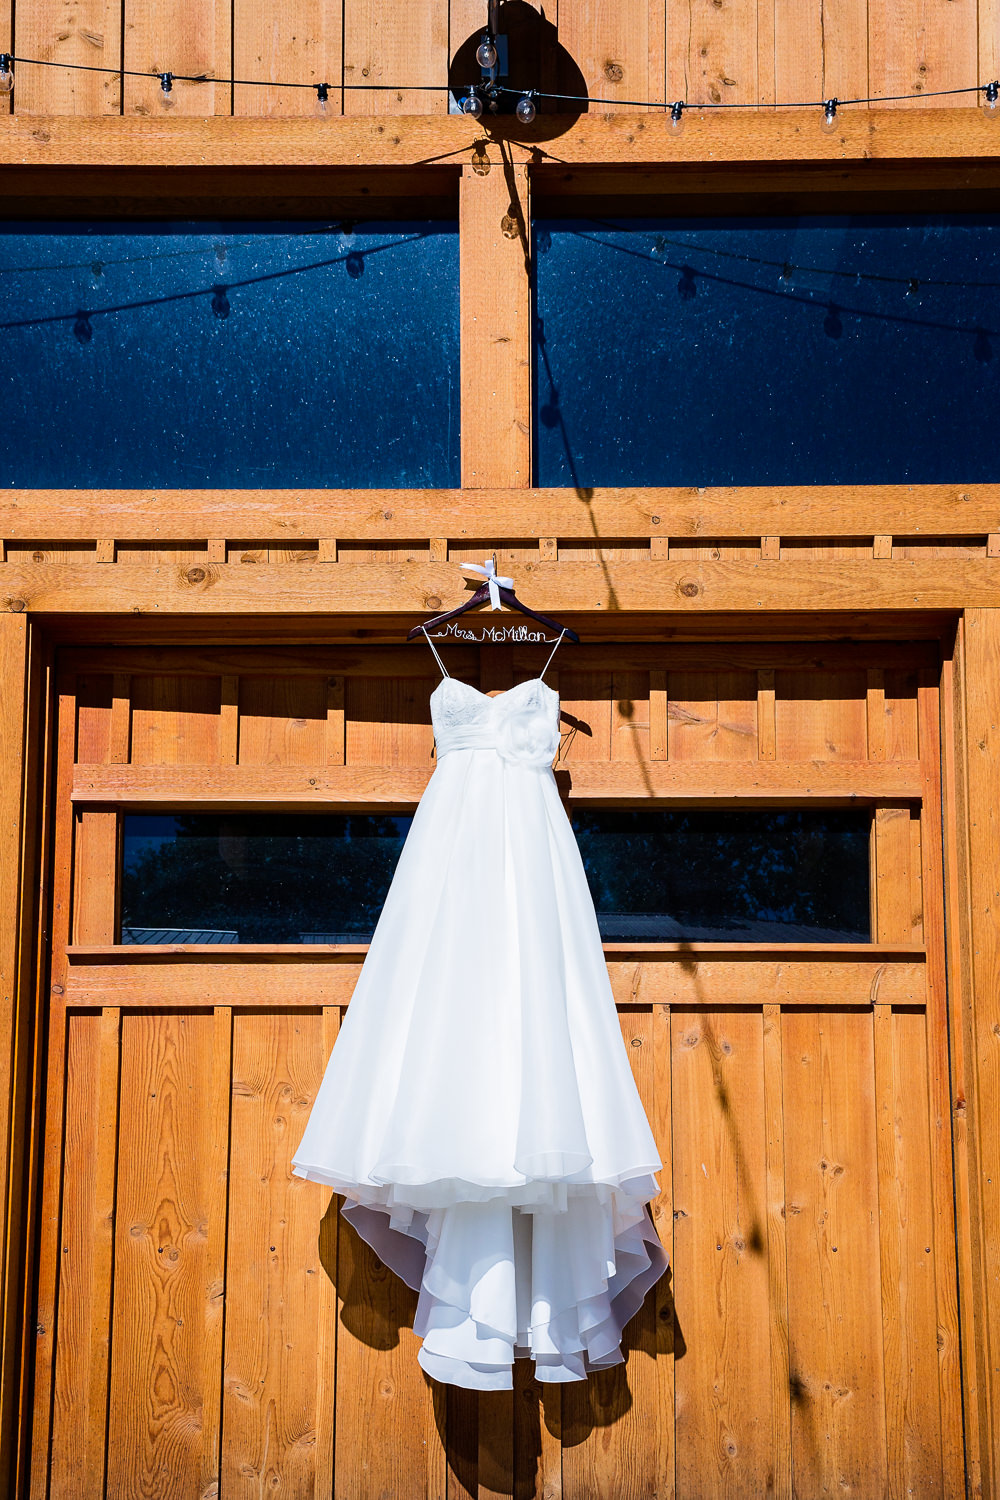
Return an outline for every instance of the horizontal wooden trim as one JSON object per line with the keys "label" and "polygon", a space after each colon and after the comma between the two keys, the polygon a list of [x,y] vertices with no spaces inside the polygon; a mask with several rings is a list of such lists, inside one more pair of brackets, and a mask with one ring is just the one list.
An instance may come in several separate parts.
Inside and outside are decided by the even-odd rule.
{"label": "horizontal wooden trim", "polygon": [[[222,647],[193,642],[189,647],[64,647],[60,653],[60,665],[66,672],[193,675],[210,676],[256,674],[307,677],[335,674],[347,678],[407,677],[434,680],[439,672],[422,638],[411,643],[329,647],[306,646]],[[937,666],[941,657],[938,642],[923,640],[890,640],[860,644],[854,640],[758,642],[648,642],[622,641],[611,644],[586,643],[563,650],[562,671],[644,671],[652,669],[682,671],[720,671],[773,669],[825,671],[863,668],[908,669]],[[478,647],[460,645],[448,646],[448,670],[475,681],[479,667]],[[544,659],[548,648],[526,646],[518,651],[518,665]]]}
{"label": "horizontal wooden trim", "polygon": [[322,538],[343,541],[411,542],[444,536],[455,545],[490,539],[554,539],[598,544],[602,540],[657,537],[702,542],[743,539],[759,544],[762,535],[788,539],[844,537],[872,541],[877,533],[903,537],[984,537],[1000,530],[1000,490],[994,485],[884,485],[686,488],[612,488],[581,492],[563,488],[504,490],[250,490],[10,490],[0,500],[0,536],[9,541],[93,541],[111,536],[118,542],[200,544],[213,537],[283,546]]}
{"label": "horizontal wooden trim", "polygon": [[[309,810],[323,807],[416,806],[434,768],[350,766],[81,765],[74,767],[71,797],[74,803],[205,811],[278,806],[284,810]],[[556,766],[557,783],[571,802],[591,800],[632,806],[654,798],[717,802],[751,799],[773,802],[919,800],[925,784],[920,762],[746,762],[720,763],[579,761]]]}
{"label": "horizontal wooden trim", "polygon": [[[585,629],[586,617],[636,612],[679,618],[706,613],[940,610],[1000,606],[1000,570],[995,559],[924,560],[819,559],[768,561],[537,562],[506,565],[522,600],[544,600],[546,613],[569,615]],[[177,616],[310,616],[337,614],[394,615],[412,622],[462,597],[454,563],[394,563],[370,565],[210,564],[192,565],[7,564],[0,567],[0,610],[13,612]]]}
{"label": "horizontal wooden trim", "polygon": [[[176,944],[69,944],[65,950],[72,965],[134,963],[140,955],[143,961],[174,964],[180,962],[207,963],[240,959],[255,963],[309,962],[321,956],[328,961],[356,962],[368,953],[369,943],[309,944]],[[606,955],[635,954],[648,958],[724,957],[754,963],[768,958],[790,962],[821,955],[827,959],[872,959],[881,962],[925,962],[926,950],[922,945],[910,943],[802,943],[697,941],[641,942],[612,941],[601,944]]]}
{"label": "horizontal wooden trim", "polygon": [[[668,1004],[709,1009],[736,1005],[759,1009],[764,1003],[803,1007],[898,1005],[921,1006],[926,1003],[925,954],[859,945],[859,950],[767,949],[751,955],[711,948],[697,953],[681,949],[624,960],[616,957],[616,944],[605,947],[613,993],[618,1006]],[[115,1005],[136,1008],[170,1009],[229,1004],[241,1008],[302,1007],[348,1004],[366,951],[360,945],[349,953],[309,949],[244,958],[245,949],[164,950],[70,948],[67,983],[54,992],[54,1000],[80,1007]]]}
{"label": "horizontal wooden trim", "polygon": [[502,165],[502,149],[540,168],[620,163],[632,167],[670,163],[843,163],[855,161],[992,160],[1000,156],[1000,131],[974,106],[952,109],[842,109],[834,132],[821,129],[821,110],[716,111],[688,109],[682,133],[674,132],[666,113],[616,114],[600,111],[580,116],[575,122],[542,110],[530,129],[511,121],[478,122],[459,115],[337,117],[326,120],[278,118],[161,118],[13,115],[0,119],[0,165],[30,167],[210,168],[223,161],[229,169],[436,166],[476,162]]}

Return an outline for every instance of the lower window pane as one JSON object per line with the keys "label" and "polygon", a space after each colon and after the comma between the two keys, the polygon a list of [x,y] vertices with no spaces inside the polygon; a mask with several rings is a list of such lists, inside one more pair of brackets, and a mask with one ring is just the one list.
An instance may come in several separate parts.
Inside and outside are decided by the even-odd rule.
{"label": "lower window pane", "polygon": [[[869,903],[869,813],[856,810],[682,810],[655,808],[575,810],[572,820],[605,941],[870,942]],[[412,819],[394,814],[127,815],[123,834],[122,943],[196,943],[301,944],[369,941]]]}

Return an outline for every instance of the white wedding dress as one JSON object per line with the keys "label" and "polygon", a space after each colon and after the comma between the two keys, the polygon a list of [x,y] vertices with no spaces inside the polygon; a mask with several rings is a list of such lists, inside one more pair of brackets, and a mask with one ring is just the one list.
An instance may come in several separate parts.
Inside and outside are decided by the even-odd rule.
{"label": "white wedding dress", "polygon": [[656,1192],[660,1162],[626,1056],[582,861],[550,767],[559,744],[559,696],[537,677],[494,699],[446,673],[430,699],[438,762],[408,834],[376,931],[294,1162],[295,1173],[331,1185],[346,1197],[343,1214],[383,1261],[419,1292],[414,1331],[423,1339],[418,1362],[436,1380],[482,1390],[511,1389],[513,1359],[530,1355],[540,1381],[570,1381],[621,1361],[621,1332],[667,1264],[646,1206]]}

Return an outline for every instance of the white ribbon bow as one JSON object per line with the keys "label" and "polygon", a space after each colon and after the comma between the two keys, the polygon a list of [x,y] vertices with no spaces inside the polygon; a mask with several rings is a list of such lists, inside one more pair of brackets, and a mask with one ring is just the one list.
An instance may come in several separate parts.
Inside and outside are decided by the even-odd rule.
{"label": "white ribbon bow", "polygon": [[498,588],[514,589],[514,578],[497,575],[493,559],[485,559],[483,566],[470,563],[460,565],[464,569],[477,573],[487,582],[489,589],[489,596],[492,610],[498,610],[501,606]]}

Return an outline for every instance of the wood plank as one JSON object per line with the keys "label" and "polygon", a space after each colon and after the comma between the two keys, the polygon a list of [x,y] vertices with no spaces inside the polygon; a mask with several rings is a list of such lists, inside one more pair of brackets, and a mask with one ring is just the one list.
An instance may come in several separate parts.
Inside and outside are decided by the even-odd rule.
{"label": "wood plank", "polygon": [[113,1326],[122,1333],[112,1361],[107,1484],[109,1493],[139,1492],[180,1500],[200,1491],[212,1429],[203,1427],[205,1344],[218,1311],[209,1305],[209,1214],[218,1204],[216,1175],[219,1151],[209,1129],[221,1116],[214,1100],[214,1015],[162,1014],[124,1016],[122,1023],[121,1091]]}
{"label": "wood plank", "polygon": [[[320,540],[324,532],[346,541],[429,538],[433,561],[448,562],[446,530],[455,540],[510,536],[535,540],[580,537],[582,501],[571,488],[490,488],[481,490],[158,490],[7,490],[0,499],[0,530],[6,538],[30,542],[91,540],[102,530],[112,530],[119,541],[192,544],[220,532],[233,538],[282,538],[295,543]],[[595,489],[586,502],[586,530],[602,540],[645,536],[668,547],[669,539],[758,538],[764,525],[779,526],[788,540],[819,535],[848,540],[879,528],[938,537],[981,537],[1000,524],[1000,508],[992,487],[935,485],[823,486]],[[337,562],[336,542],[328,542],[328,561]],[[227,560],[222,556],[209,559],[215,566]]]}
{"label": "wood plank", "polygon": [[782,1019],[788,1262],[790,1388],[792,1399],[792,1457],[797,1489],[834,1493],[847,1488],[864,1495],[888,1493],[881,1333],[878,1224],[871,1206],[878,1200],[871,1020],[864,1014],[803,1009],[785,1012]]}
{"label": "wood plank", "polygon": [[757,755],[759,760],[772,761],[776,758],[775,683],[775,673],[773,668],[758,669],[757,676]]}
{"label": "wood plank", "polygon": [[125,0],[123,65],[126,70],[196,76],[207,75],[208,83],[174,82],[167,106],[157,78],[125,77],[123,112],[134,125],[138,120],[171,132],[183,117],[229,116],[232,111],[232,90],[228,83],[213,84],[212,78],[232,78],[232,20],[230,4],[223,0],[162,0],[154,8]]}
{"label": "wood plank", "polygon": [[73,920],[74,940],[84,943],[113,943],[117,935],[116,891],[117,887],[119,830],[117,812],[105,810],[87,810],[79,819],[76,844],[75,894]]}
{"label": "wood plank", "polygon": [[501,485],[517,488],[530,486],[532,413],[531,229],[528,175],[523,167],[491,167],[488,171],[466,166],[462,171],[459,199],[462,399],[462,481],[465,488],[480,489]]}
{"label": "wood plank", "polygon": [[239,708],[240,766],[322,765],[327,759],[328,691],[322,679],[294,679],[274,674],[267,676],[245,675],[240,679]]}
{"label": "wood plank", "polygon": [[342,676],[328,678],[327,687],[326,759],[328,765],[344,765],[346,757],[345,682]]}
{"label": "wood plank", "polygon": [[[127,766],[79,765],[73,771],[72,797],[73,803],[165,806],[179,810],[224,808],[239,805],[251,809],[279,801],[286,809],[337,806],[391,805],[400,808],[418,803],[433,768],[414,766],[398,752],[386,763],[376,764],[353,761],[347,766],[262,766],[252,769],[207,764],[196,766],[131,765]],[[748,798],[775,803],[809,798],[854,801],[919,798],[924,787],[919,762],[651,762],[640,766],[579,758],[577,751],[594,743],[591,736],[577,734],[571,760],[560,760],[557,776],[570,801],[596,800],[635,806],[650,798],[675,798],[708,806]],[[375,758],[375,749],[365,751],[358,733],[349,737],[359,752]],[[394,736],[385,730],[380,737],[391,743]]]}
{"label": "wood plank", "polygon": [[21,1011],[27,1000],[25,980],[30,970],[27,953],[22,952],[23,857],[29,640],[27,622],[9,616],[0,629],[0,765],[4,768],[0,784],[0,1211],[2,1218],[3,1305],[0,1309],[0,1374],[2,1378],[0,1401],[0,1465],[10,1458],[17,1399],[17,1308],[13,1297],[22,1250],[16,1239],[10,1200],[15,1186],[10,1175],[18,1160],[15,1102],[23,1107],[21,1078],[15,1047]]}
{"label": "wood plank", "polygon": [[[694,0],[687,7],[671,7],[668,25],[667,65],[667,97],[687,100],[689,104],[756,103],[758,98],[757,6],[716,6],[709,0]],[[687,132],[688,118],[686,114],[683,134]]]}
{"label": "wood plank", "polygon": [[[280,25],[272,7],[255,0],[232,0],[233,73],[236,78],[265,79],[272,85],[284,82],[330,85],[326,112],[331,115],[342,113],[343,18],[342,7],[325,5],[321,0],[297,0],[294,10]],[[238,116],[311,116],[317,113],[318,97],[310,89],[236,86],[233,91],[233,113]]]}
{"label": "wood plank", "polygon": [[650,759],[667,761],[669,754],[667,673],[659,669],[653,669],[649,675],[649,715]]}
{"label": "wood plank", "polygon": [[671,722],[671,762],[714,763],[751,762],[757,759],[757,682],[751,673],[719,672],[686,673],[671,671],[668,675],[669,692],[668,717]]}
{"label": "wood plank", "polygon": [[[601,111],[611,108],[620,113],[635,113],[637,108],[626,101],[646,101],[663,98],[663,77],[650,76],[650,21],[655,19],[657,7],[650,7],[648,0],[595,0],[590,5],[565,6],[559,16],[559,44],[567,51],[582,74],[586,93],[592,101],[592,108]],[[654,45],[658,54],[662,49],[662,42],[657,46],[654,31]],[[551,110],[544,100],[540,108]]]}
{"label": "wood plank", "polygon": [[63,1172],[62,1254],[60,1263],[58,1328],[51,1463],[52,1493],[56,1496],[80,1495],[81,1500],[99,1500],[104,1494],[110,1360],[112,1340],[111,1314],[117,1157],[120,1011],[111,1007],[99,1015],[74,1017],[70,1023],[67,1061],[66,1138]]}
{"label": "wood plank", "polygon": [[782,1061],[781,1006],[766,1002],[763,1008],[763,1076],[766,1167],[766,1193],[771,1442],[775,1500],[792,1500],[791,1405],[789,1377],[787,1244]]}
{"label": "wood plank", "polygon": [[912,867],[911,816],[909,807],[878,807],[875,813],[874,843],[875,857],[875,937],[878,942],[909,942],[914,940],[915,927],[919,926],[921,912],[914,910],[914,888],[916,884]]}
{"label": "wood plank", "polygon": [[[121,104],[120,76],[122,35],[121,7],[112,0],[87,0],[69,10],[57,0],[46,0],[22,9],[17,18],[17,53],[49,63],[75,65],[71,68],[37,67],[20,63],[16,65],[16,107],[20,114],[119,115]],[[108,74],[75,70],[90,67],[108,68]]]}
{"label": "wood plank", "polygon": [[228,1244],[223,1411],[222,1494],[257,1495],[265,1485],[295,1493],[313,1494],[316,1474],[317,1385],[322,1269],[317,1232],[329,1194],[291,1174],[291,1160],[321,1080],[324,1057],[324,1020],[315,1010],[300,1015],[239,1015],[234,1021],[229,1204],[231,1231]]}
{"label": "wood plank", "polygon": [[[587,1381],[563,1388],[563,1491],[566,1496],[612,1495],[630,1500],[660,1493],[671,1450],[669,1413],[661,1406],[664,1388],[660,1366],[667,1362],[660,1312],[663,1306],[661,1289],[660,1300],[653,1291],[625,1330],[622,1343],[627,1363],[591,1376]],[[655,1033],[653,1009],[645,1007],[619,1017],[628,1054],[647,1115],[662,1122],[654,1089],[662,1079],[662,1060],[657,1066],[656,1043],[662,1041],[662,1017]]]}
{"label": "wood plank", "polygon": [[[391,130],[374,118],[271,120],[211,118],[212,85],[192,85],[169,119],[163,119],[155,80],[138,80],[137,102],[148,102],[149,118],[26,116],[0,117],[0,165],[73,166],[199,167],[210,161],[225,161],[230,168],[430,165],[433,159],[471,160],[473,153],[499,165],[508,148],[516,163],[528,161],[535,141],[545,139],[546,124],[540,119],[533,128],[495,125],[479,152],[483,126],[467,117],[420,114],[393,119]],[[842,111],[836,133],[804,129],[801,110],[686,112],[683,132],[672,132],[668,116],[649,114],[640,133],[625,112],[584,114],[558,138],[559,167],[616,162],[633,167],[669,163],[760,164],[950,161],[993,162],[1000,154],[997,132],[978,108],[967,106],[946,112],[933,108]],[[159,11],[155,38],[148,27],[126,48],[126,66],[158,67],[163,44],[170,44],[165,12]],[[200,16],[203,34],[197,47],[193,36],[186,53],[200,52],[204,70],[211,68],[211,22]],[[183,71],[176,48],[170,48],[173,71]],[[201,117],[183,118],[184,110],[201,109]],[[130,117],[135,107],[126,91],[126,111]]]}
{"label": "wood plank", "polygon": [[[742,562],[536,563],[530,575],[516,563],[509,568],[519,595],[541,597],[556,616],[607,617],[611,600],[615,613],[645,613],[681,617],[734,612],[817,615],[820,611],[951,611],[967,607],[995,607],[1000,599],[1000,580],[992,563],[985,559],[905,561],[889,565],[859,559],[790,561],[763,574],[758,563]],[[101,613],[155,614],[159,616],[379,614],[406,621],[426,613],[429,598],[452,599],[456,587],[453,568],[433,563],[402,563],[360,567],[337,565],[314,570],[267,563],[251,569],[235,564],[220,565],[210,580],[163,568],[43,564],[26,569],[7,563],[0,612]]]}
{"label": "wood plank", "polygon": [[780,102],[812,99],[865,97],[868,92],[868,39],[867,0],[840,0],[834,19],[825,7],[824,0],[773,0],[774,22],[774,99]]}
{"label": "wood plank", "polygon": [[[413,112],[430,115],[446,114],[448,63],[448,0],[429,0],[420,6],[400,5],[385,6],[377,0],[353,0],[344,13],[344,109],[347,116],[407,115]],[[440,92],[419,92],[421,86],[442,88]]]}
{"label": "wood plank", "polygon": [[984,1487],[982,1476],[990,1426],[989,1403],[992,1395],[986,1368],[988,1356],[978,1315],[981,1304],[982,1242],[978,1157],[980,1134],[974,1055],[970,1053],[973,983],[970,896],[968,765],[971,748],[966,738],[965,659],[966,622],[958,619],[952,650],[945,655],[941,670],[942,848],[947,945],[946,972],[950,1000],[949,1037],[956,1222],[967,1227],[957,1240],[962,1346],[961,1375],[966,1444],[967,1483],[972,1492],[989,1494],[990,1464],[986,1459],[987,1481]]}
{"label": "wood plank", "polygon": [[[982,81],[979,71],[977,5],[966,3],[949,4],[942,6],[926,5],[917,0],[869,0],[868,29],[870,92],[875,95],[890,96],[965,87]],[[936,105],[961,109],[969,107],[969,97],[960,95],[935,99]],[[908,104],[876,105],[872,108],[924,108],[919,98]]]}
{"label": "wood plank", "polygon": [[[207,1162],[206,1199],[207,1208],[205,1282],[205,1323],[201,1354],[201,1375],[203,1443],[201,1457],[201,1495],[218,1494],[221,1470],[221,1445],[225,1320],[227,1283],[226,1268],[229,1232],[228,1203],[232,1085],[232,1007],[220,1006],[214,1009],[211,1044],[211,1095],[204,1105],[207,1122]],[[239,1235],[242,1226],[236,1226],[233,1234]]]}
{"label": "wood plank", "polygon": [[[313,1005],[347,1005],[366,950],[334,955],[319,944],[293,954],[261,955],[258,961],[236,948],[220,957],[214,944],[204,950],[162,954],[143,961],[131,945],[113,959],[73,960],[65,992],[73,1006],[127,1004],[137,1009],[224,1005],[237,993],[240,1008],[252,1009],[276,1005],[299,1009]],[[879,1002],[921,1007],[926,1003],[925,965],[919,958],[891,957],[878,960],[845,957],[830,961],[800,957],[753,961],[741,957],[693,959],[686,949],[670,958],[636,952],[629,958],[608,953],[610,978],[619,1005],[666,1004],[702,1005],[704,994],[726,993],[728,1003],[757,1008],[764,1003],[791,1005],[848,1005],[867,1008]]]}
{"label": "wood plank", "polygon": [[[316,1441],[315,1494],[321,1497],[333,1497],[335,1474],[336,1356],[338,1323],[336,1290],[337,1252],[340,1221],[339,1213],[340,1199],[330,1191],[324,1208],[321,1194],[320,1205],[322,1212],[318,1239],[319,1283],[316,1376]],[[339,1032],[341,1013],[339,1007],[327,1006],[322,1011],[322,1060],[324,1064],[331,1053]]]}
{"label": "wood plank", "polygon": [[[762,1038],[762,1016],[707,1009],[703,1014],[672,1014],[675,1228],[675,1297],[686,1353],[677,1363],[676,1473],[678,1494],[746,1494],[760,1492],[760,1477],[771,1469],[771,1386]],[[722,999],[725,989],[706,991]]]}

